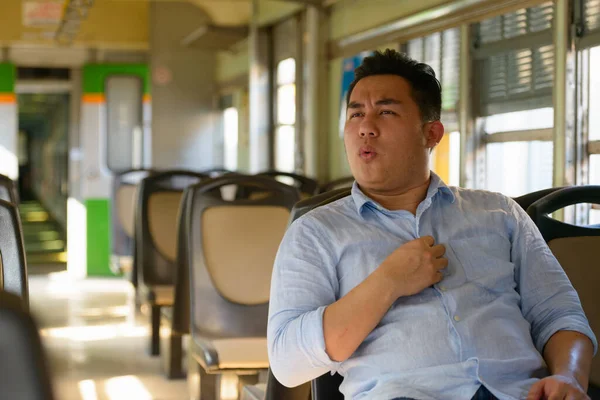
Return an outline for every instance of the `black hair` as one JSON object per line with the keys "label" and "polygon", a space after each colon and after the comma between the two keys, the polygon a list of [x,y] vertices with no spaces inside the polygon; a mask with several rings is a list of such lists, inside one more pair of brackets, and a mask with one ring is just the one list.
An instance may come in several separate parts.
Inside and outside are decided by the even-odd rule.
{"label": "black hair", "polygon": [[387,49],[383,52],[377,51],[371,56],[365,58],[360,66],[355,69],[355,77],[350,85],[346,100],[348,106],[351,94],[355,86],[360,80],[369,76],[382,75],[397,75],[407,80],[411,87],[411,96],[419,108],[423,122],[428,122],[440,120],[441,108],[441,87],[440,83],[436,77],[433,69],[427,64],[418,62],[407,55],[392,49]]}

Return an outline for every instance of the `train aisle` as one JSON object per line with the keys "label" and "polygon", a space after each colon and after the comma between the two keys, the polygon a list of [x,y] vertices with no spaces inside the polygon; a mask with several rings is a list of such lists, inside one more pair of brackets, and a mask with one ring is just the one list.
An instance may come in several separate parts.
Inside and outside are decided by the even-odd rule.
{"label": "train aisle", "polygon": [[147,319],[134,311],[133,291],[126,281],[115,279],[89,279],[82,281],[72,281],[64,272],[41,276],[31,276],[29,289],[32,312],[37,321],[49,360],[49,368],[52,376],[57,400],[144,400],[148,399],[167,400],[182,400],[188,398],[186,380],[169,381],[160,374],[160,358],[151,358],[146,351],[149,330]]}

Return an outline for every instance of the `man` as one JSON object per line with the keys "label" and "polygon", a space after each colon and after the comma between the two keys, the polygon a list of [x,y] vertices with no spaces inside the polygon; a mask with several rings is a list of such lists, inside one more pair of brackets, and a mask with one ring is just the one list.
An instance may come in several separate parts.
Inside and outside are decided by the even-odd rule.
{"label": "man", "polygon": [[443,136],[444,128],[440,120],[441,88],[431,68],[391,49],[364,59],[350,88],[344,140],[348,159],[355,180],[352,195],[310,212],[290,226],[280,246],[273,273],[268,333],[269,355],[273,374],[286,386],[296,386],[333,370],[345,377],[340,389],[347,399],[552,399],[586,399],[591,360],[597,344],[573,287],[527,214],[511,199],[496,193],[447,187],[428,167],[430,153]]}

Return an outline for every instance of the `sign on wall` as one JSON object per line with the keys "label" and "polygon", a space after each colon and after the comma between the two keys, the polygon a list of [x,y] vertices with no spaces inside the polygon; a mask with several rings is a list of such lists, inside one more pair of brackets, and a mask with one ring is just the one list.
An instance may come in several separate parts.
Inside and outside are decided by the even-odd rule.
{"label": "sign on wall", "polygon": [[64,1],[52,0],[24,0],[22,4],[22,20],[23,26],[30,27],[35,27],[53,25],[58,25],[62,18],[64,5]]}

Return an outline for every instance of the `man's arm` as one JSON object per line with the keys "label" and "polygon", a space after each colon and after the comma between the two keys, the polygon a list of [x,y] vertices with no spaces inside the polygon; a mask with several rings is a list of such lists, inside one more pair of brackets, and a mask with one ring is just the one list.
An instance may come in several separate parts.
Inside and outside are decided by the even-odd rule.
{"label": "man's arm", "polygon": [[543,356],[548,365],[549,371],[552,375],[559,375],[573,378],[577,381],[584,391],[587,391],[592,358],[594,349],[592,341],[586,336],[574,331],[559,331],[552,336],[546,345],[544,351]]}
{"label": "man's arm", "polygon": [[574,331],[559,331],[552,336],[546,345],[543,354],[548,366],[551,375],[535,383],[531,388],[528,394],[527,400],[557,399],[561,400],[565,399],[569,400],[590,399],[586,394],[594,347],[592,341],[586,336]]}
{"label": "man's arm", "polygon": [[[577,398],[587,386],[590,370],[591,358],[597,348],[597,341],[583,310],[578,296],[564,271],[550,250],[536,226],[527,214],[513,200],[509,199],[509,222],[512,242],[511,259],[515,265],[515,278],[517,282],[517,289],[521,297],[520,305],[523,315],[531,325],[531,334],[536,347],[547,363],[552,376],[541,381],[532,387],[529,399],[541,399],[544,394],[575,390]],[[559,393],[556,398],[562,398]]]}

